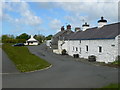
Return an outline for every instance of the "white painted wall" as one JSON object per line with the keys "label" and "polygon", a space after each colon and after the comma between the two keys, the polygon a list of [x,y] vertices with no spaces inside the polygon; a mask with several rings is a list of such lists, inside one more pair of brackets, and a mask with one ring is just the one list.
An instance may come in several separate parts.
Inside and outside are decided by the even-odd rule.
{"label": "white painted wall", "polygon": [[[120,54],[120,52],[118,52],[118,49],[120,49],[119,47],[120,45],[120,37],[118,40],[118,36],[114,39],[98,40],[81,40],[81,42],[80,44],[80,40],[76,40],[64,41],[65,42],[62,46],[61,48],[61,45],[62,41],[58,41],[58,46],[59,52],[60,54],[62,50],[65,49],[66,49],[68,54],[72,56],[74,55],[72,54],[80,54],[78,55],[82,58],[88,58],[88,56],[93,55],[95,55],[97,57],[97,61],[100,62],[107,62],[105,63],[110,62],[116,61],[115,60],[118,54],[119,56]],[[99,46],[103,47],[102,48],[102,52],[100,54],[99,50]],[[86,50],[86,45],[88,45],[88,53]],[[78,51],[76,51],[76,48],[78,48]],[[111,46],[111,45],[115,45],[116,46]],[[80,47],[81,49],[81,54],[80,51]],[[74,46],[74,50],[73,48]]]}
{"label": "white painted wall", "polygon": [[47,46],[50,46],[51,44],[51,40],[47,40],[46,43]]}

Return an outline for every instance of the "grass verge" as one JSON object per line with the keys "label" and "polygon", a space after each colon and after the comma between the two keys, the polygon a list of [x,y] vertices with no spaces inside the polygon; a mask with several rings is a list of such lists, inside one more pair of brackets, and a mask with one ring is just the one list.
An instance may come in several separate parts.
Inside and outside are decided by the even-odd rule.
{"label": "grass verge", "polygon": [[119,84],[109,84],[108,86],[102,87],[105,88],[119,88],[118,90],[120,90],[120,82]]}
{"label": "grass verge", "polygon": [[10,46],[13,44],[3,44],[2,47],[2,49],[6,52],[8,56],[14,63],[17,69],[21,72],[28,72],[36,70],[43,69],[51,65],[51,64],[46,61],[45,60],[38,57],[39,56],[35,56],[35,55],[30,53],[27,47],[24,46],[20,47],[16,47]]}
{"label": "grass verge", "polygon": [[101,88],[96,88],[90,90],[120,90],[120,83],[117,83],[115,84],[112,83],[108,85]]}

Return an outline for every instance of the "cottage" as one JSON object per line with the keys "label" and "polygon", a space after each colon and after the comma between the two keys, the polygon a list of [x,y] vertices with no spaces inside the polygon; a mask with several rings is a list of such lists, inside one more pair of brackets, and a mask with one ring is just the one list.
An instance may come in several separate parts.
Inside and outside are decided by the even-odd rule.
{"label": "cottage", "polygon": [[31,34],[31,38],[26,41],[25,45],[39,45],[39,42],[35,39],[34,38]]}
{"label": "cottage", "polygon": [[68,37],[68,39],[67,39],[63,41],[64,40],[59,40],[58,43],[58,47],[60,55],[63,49],[65,49],[67,51],[68,55],[75,56],[73,55],[78,54],[80,58],[87,58],[92,55],[96,56],[96,61],[100,62],[104,62],[106,63],[115,61],[118,55],[120,55],[119,51],[118,53],[118,48],[120,45],[120,29],[118,29],[118,26],[120,26],[120,23],[116,23],[110,24],[107,25],[107,20],[106,20],[102,17],[100,18],[102,19],[98,21],[98,27],[96,27],[90,28],[88,24],[86,23],[83,25],[82,26],[83,30],[77,30],[77,32],[75,32]]}
{"label": "cottage", "polygon": [[72,34],[73,32],[71,29],[71,25],[67,25],[66,30],[65,30],[64,26],[61,27],[61,31],[60,31],[56,34],[55,34],[51,40],[50,46],[51,45],[50,47],[54,50],[52,51],[56,53],[59,54],[58,47],[58,41],[61,40],[65,40],[69,37],[68,36]]}

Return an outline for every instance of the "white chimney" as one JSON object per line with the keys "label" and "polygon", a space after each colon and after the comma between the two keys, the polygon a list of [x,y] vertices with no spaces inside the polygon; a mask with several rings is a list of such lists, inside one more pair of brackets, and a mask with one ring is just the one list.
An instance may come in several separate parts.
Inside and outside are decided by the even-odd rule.
{"label": "white chimney", "polygon": [[88,25],[86,21],[85,24],[82,25],[82,30],[84,31],[89,28],[89,23]]}
{"label": "white chimney", "polygon": [[104,20],[104,17],[102,15],[101,20],[98,21],[98,28],[100,28],[107,24],[107,20]]}

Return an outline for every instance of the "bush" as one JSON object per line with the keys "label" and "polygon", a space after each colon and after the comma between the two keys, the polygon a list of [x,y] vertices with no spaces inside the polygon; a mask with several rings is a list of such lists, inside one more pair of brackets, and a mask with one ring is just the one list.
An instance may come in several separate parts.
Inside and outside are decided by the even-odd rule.
{"label": "bush", "polygon": [[120,61],[120,55],[119,54],[116,58],[116,61]]}
{"label": "bush", "polygon": [[3,38],[2,43],[23,43],[27,40],[23,39],[4,39]]}
{"label": "bush", "polygon": [[62,51],[62,55],[67,55],[67,52],[64,48]]}

